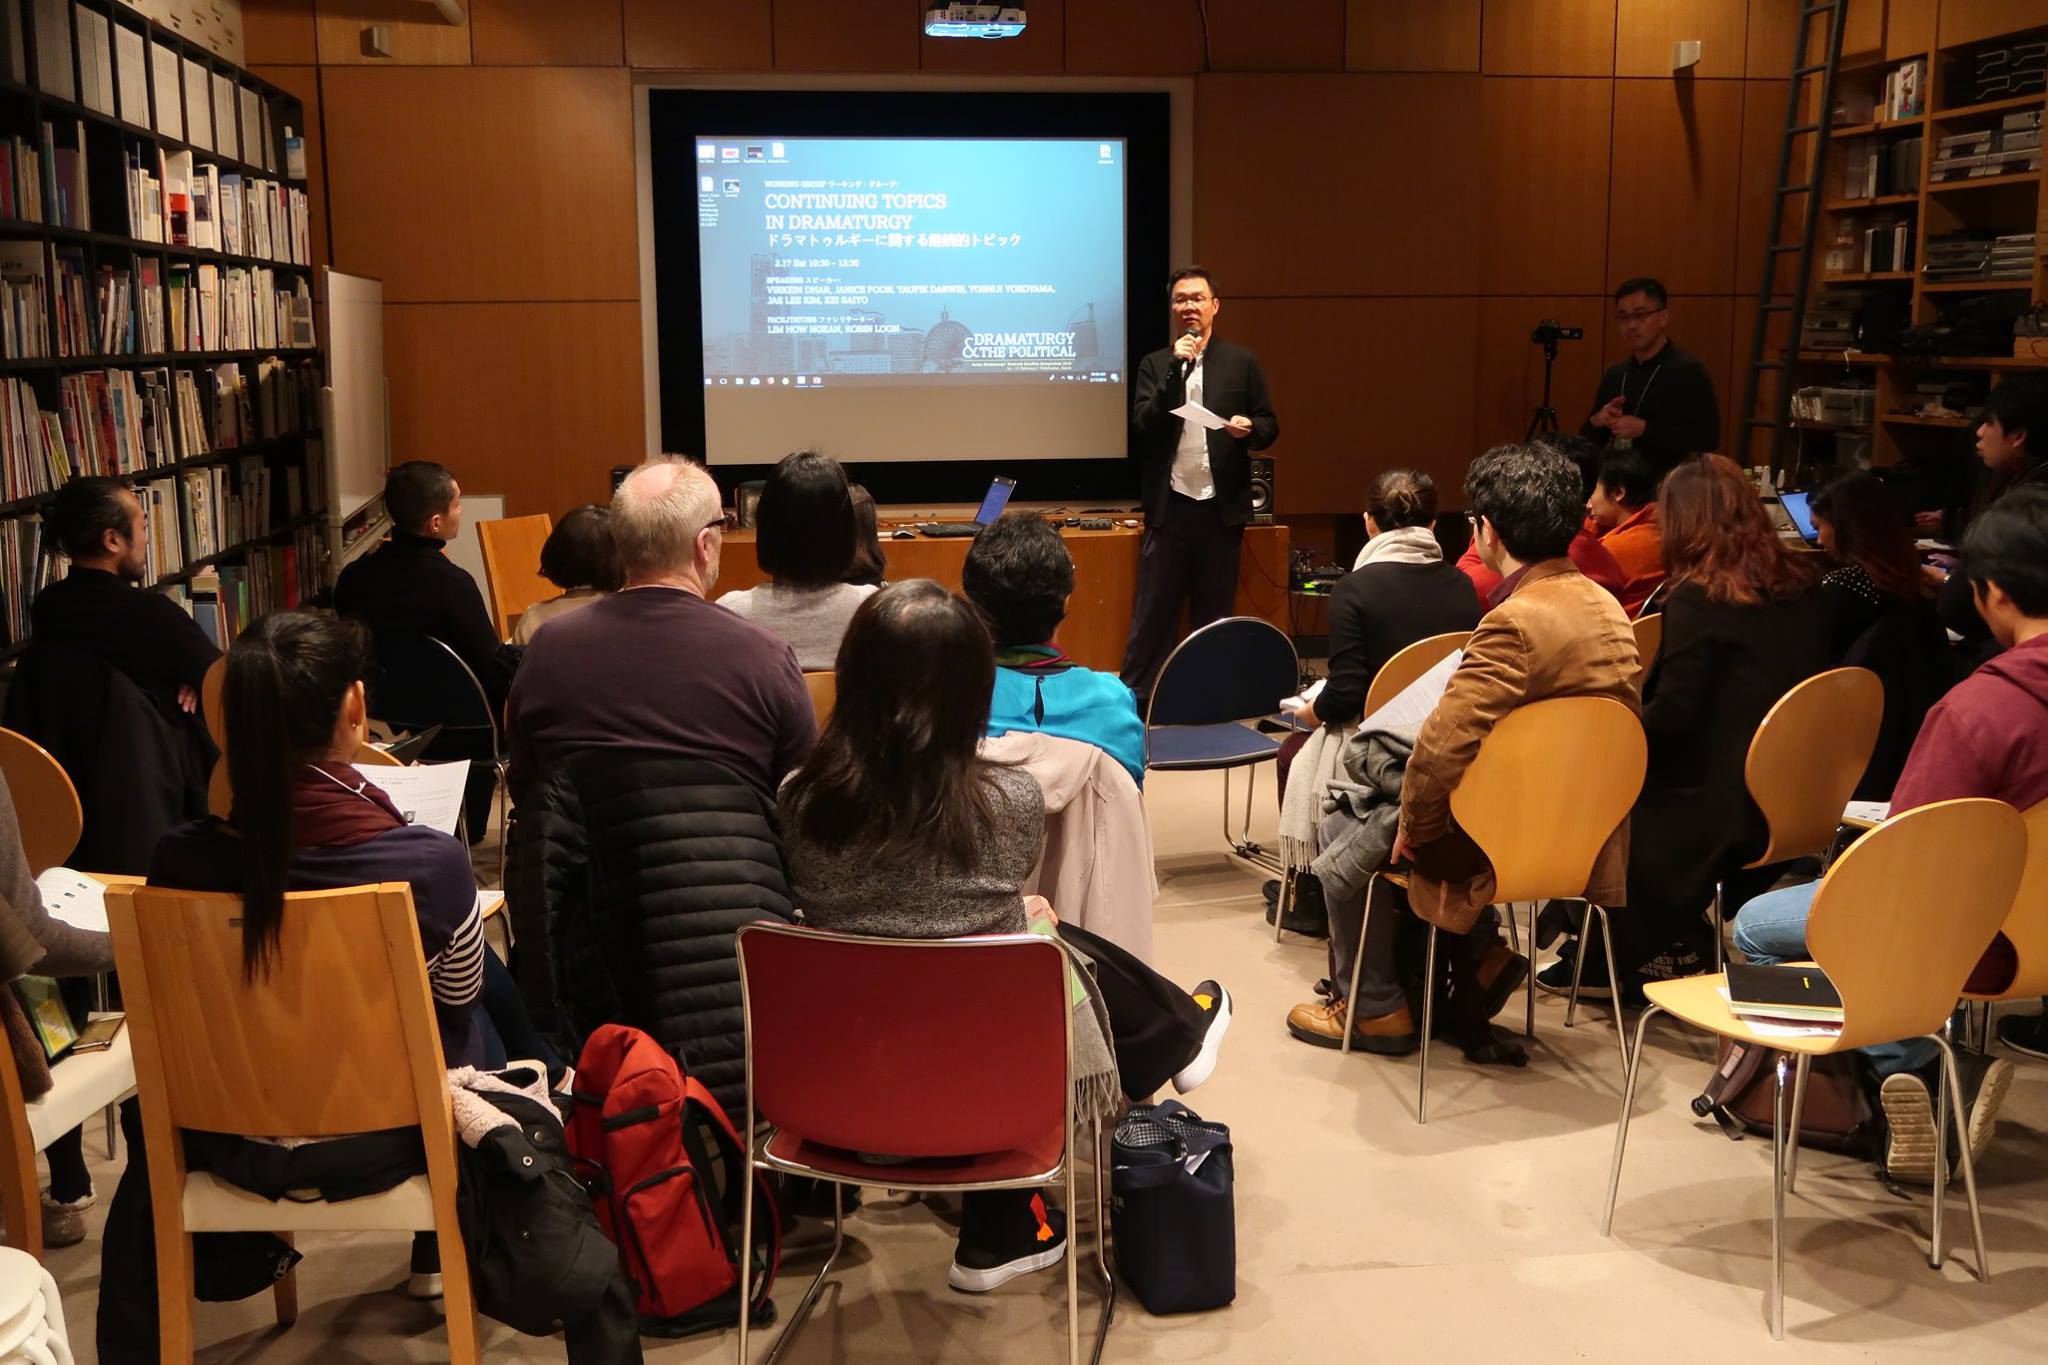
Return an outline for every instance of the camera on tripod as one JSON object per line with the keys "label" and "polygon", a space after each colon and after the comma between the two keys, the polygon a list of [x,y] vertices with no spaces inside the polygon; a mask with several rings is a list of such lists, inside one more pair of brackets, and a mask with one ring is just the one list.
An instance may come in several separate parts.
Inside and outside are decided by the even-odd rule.
{"label": "camera on tripod", "polygon": [[1529,426],[1525,440],[1533,440],[1539,435],[1556,433],[1559,429],[1557,413],[1551,402],[1553,370],[1558,354],[1558,342],[1584,340],[1584,330],[1578,327],[1564,327],[1555,317],[1540,320],[1530,335],[1531,342],[1542,347],[1545,361],[1542,402]]}
{"label": "camera on tripod", "polygon": [[1538,323],[1531,335],[1532,343],[1552,348],[1560,341],[1574,341],[1583,340],[1584,335],[1583,328],[1562,326],[1556,319],[1544,319]]}

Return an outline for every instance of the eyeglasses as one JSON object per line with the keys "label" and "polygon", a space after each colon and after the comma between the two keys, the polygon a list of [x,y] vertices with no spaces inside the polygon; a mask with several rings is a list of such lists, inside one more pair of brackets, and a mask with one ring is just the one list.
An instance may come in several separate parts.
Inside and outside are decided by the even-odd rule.
{"label": "eyeglasses", "polygon": [[1617,311],[1615,315],[1616,321],[1624,325],[1638,323],[1667,310],[1662,307],[1632,311]]}
{"label": "eyeglasses", "polygon": [[1175,294],[1171,301],[1174,306],[1197,305],[1204,304],[1210,300],[1211,296],[1206,293],[1195,293],[1193,294]]}
{"label": "eyeglasses", "polygon": [[699,535],[704,530],[717,528],[722,531],[733,530],[737,525],[737,516],[735,512],[729,510],[724,512],[717,518],[704,524],[699,530]]}

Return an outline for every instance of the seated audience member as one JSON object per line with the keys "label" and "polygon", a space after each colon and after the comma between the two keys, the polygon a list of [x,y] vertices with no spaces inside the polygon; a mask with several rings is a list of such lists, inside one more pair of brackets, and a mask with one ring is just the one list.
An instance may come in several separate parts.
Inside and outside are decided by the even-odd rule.
{"label": "seated audience member", "polygon": [[[1333,589],[1329,613],[1328,674],[1320,693],[1294,716],[1303,730],[1284,741],[1279,758],[1283,848],[1291,840],[1298,851],[1287,863],[1303,869],[1314,851],[1323,794],[1340,769],[1345,729],[1359,721],[1367,691],[1384,663],[1409,645],[1430,636],[1473,629],[1482,615],[1469,579],[1445,561],[1433,529],[1437,511],[1437,490],[1430,476],[1407,468],[1383,472],[1371,486],[1363,519],[1368,538],[1352,569]],[[1296,902],[1305,913],[1296,928],[1314,929],[1320,890],[1306,873],[1297,877]],[[1268,901],[1277,902],[1280,882],[1267,882]],[[1308,763],[1297,780],[1294,767],[1306,753]]]}
{"label": "seated audience member", "polygon": [[[1569,546],[1569,558],[1582,574],[1618,597],[1625,581],[1622,569],[1601,543],[1599,534],[1588,518]],[[1591,441],[1581,436],[1552,434],[1536,438],[1536,443],[1565,453],[1580,470],[1583,490],[1582,505],[1593,497],[1601,457]],[[1475,534],[1456,566],[1471,580],[1483,610],[1491,606],[1502,577],[1486,565]]]}
{"label": "seated audience member", "polygon": [[1818,490],[1810,502],[1821,547],[1843,563],[1822,577],[1820,589],[1829,617],[1828,656],[1839,665],[1865,667],[1876,673],[1884,685],[1884,717],[1866,774],[1854,792],[1858,800],[1887,800],[1928,709],[1943,695],[1952,679],[1948,645],[1933,600],[1933,590],[1922,572],[1908,508],[1879,476],[1866,471],[1851,474]]}
{"label": "seated audience member", "polygon": [[1625,578],[1618,596],[1625,610],[1633,617],[1664,578],[1661,535],[1658,527],[1656,477],[1646,456],[1633,446],[1610,450],[1603,458],[1588,510],[1603,547],[1611,554]]}
{"label": "seated audience member", "polygon": [[997,665],[988,728],[990,737],[1017,731],[1034,731],[1082,741],[1109,752],[1142,788],[1145,762],[1144,728],[1132,693],[1117,675],[1075,665],[1054,641],[1074,586],[1074,566],[1059,530],[1037,514],[1010,513],[980,531],[969,548],[961,575],[965,595],[980,610],[994,637]]}
{"label": "seated audience member", "polygon": [[449,471],[438,463],[416,460],[395,465],[387,475],[383,500],[394,527],[386,544],[341,570],[332,597],[336,614],[365,621],[374,638],[401,635],[430,635],[446,643],[474,672],[496,711],[502,710],[515,658],[502,645],[475,579],[446,556],[446,545],[458,537],[462,520],[461,489]]}
{"label": "seated audience member", "polygon": [[521,647],[528,645],[541,626],[621,588],[623,577],[609,527],[607,508],[587,505],[572,509],[551,532],[541,550],[539,568],[544,577],[563,590],[559,596],[529,606],[518,618],[511,642]]}
{"label": "seated audience member", "polygon": [[[1976,608],[2003,651],[1962,681],[1929,711],[1891,798],[1893,814],[1942,801],[1975,797],[2002,800],[2024,812],[2048,799],[2048,489],[2026,489],[2002,498],[1978,517],[1964,537],[1959,577],[1969,585]],[[1929,1090],[1939,1055],[1932,1043],[1916,1039],[1864,1050],[1881,1078],[1881,1098],[1891,1130],[1885,1168],[1896,1177],[1931,1184],[1934,1136]],[[1734,918],[1734,944],[1751,961],[1771,962],[1804,959],[1806,922],[1817,883],[1768,892],[1748,902]],[[1976,1092],[1969,1127],[1974,1152],[1988,1142],[2010,1075],[2007,1061],[1973,1065],[1961,1054],[1966,1089]],[[1984,954],[1967,985],[1988,994],[2008,987],[2018,962],[2002,933]],[[2039,1016],[2001,1019],[2000,1041],[2035,1056],[2043,1052]]]}
{"label": "seated audience member", "polygon": [[664,456],[641,465],[621,483],[611,503],[610,526],[625,578],[625,588],[551,624],[527,649],[507,707],[511,786],[516,800],[553,762],[583,750],[608,747],[719,763],[771,801],[782,778],[808,755],[817,733],[812,705],[790,644],[732,612],[715,609],[706,599],[718,578],[724,520],[716,484],[702,465]]}
{"label": "seated audience member", "polygon": [[[1979,512],[2020,487],[2048,485],[2048,378],[2025,377],[2009,379],[1991,388],[1977,433],[1976,452],[1985,469],[1985,480],[1975,501]],[[1958,575],[1949,574],[1941,584],[1937,603],[1944,626],[1964,637],[1964,648],[1972,663],[1981,662],[1992,645],[1966,582]],[[1930,573],[1940,579],[1941,570]]]}
{"label": "seated audience member", "polygon": [[[991,638],[975,609],[930,580],[910,580],[884,589],[855,614],[837,660],[841,698],[811,758],[784,786],[780,799],[793,891],[810,924],[829,930],[896,937],[936,938],[1024,932],[1034,918],[1053,918],[1045,901],[1020,895],[1043,841],[1044,809],[1039,786],[1025,773],[979,756],[995,669]],[[1053,920],[1063,941],[1095,962],[1086,999],[1075,1007],[1073,1032],[1079,1112],[1104,1118],[1116,1111],[1123,1093],[1143,1099],[1171,1078],[1183,1093],[1207,1078],[1229,1019],[1229,998],[1213,980],[1184,995],[1116,946]],[[1046,1213],[1042,1190],[968,1192],[949,1284],[968,1293],[988,1291],[1018,1275],[1057,1264],[1067,1253],[1065,1219]]]}
{"label": "seated audience member", "polygon": [[[1644,786],[1632,814],[1627,870],[1627,913],[1613,915],[1611,928],[1625,1000],[1634,1003],[1651,960],[1670,950],[1682,964],[1704,944],[1702,913],[1711,902],[1717,876],[1738,870],[1765,847],[1768,830],[1744,780],[1748,747],[1765,715],[1792,687],[1829,667],[1825,612],[1812,569],[1778,537],[1759,497],[1742,470],[1725,456],[1710,454],[1683,461],[1665,480],[1659,500],[1667,578],[1662,645],[1644,683],[1642,713],[1649,754]],[[1611,993],[1600,946],[1581,943],[1588,955],[1581,992],[1605,999]],[[1538,977],[1538,985],[1559,993],[1571,987],[1572,949]]]}
{"label": "seated audience member", "polygon": [[[47,912],[23,848],[12,796],[4,778],[0,776],[0,1012],[13,1016],[8,1022],[9,1040],[25,1040],[31,1036],[18,998],[4,985],[32,971],[43,976],[84,979],[114,969],[113,953],[108,933],[77,928]],[[42,1192],[40,1215],[46,1247],[71,1247],[86,1238],[83,1212],[97,1202],[83,1152],[82,1129],[75,1128],[53,1140],[46,1149],[51,1183]],[[51,1066],[39,1045],[14,1051],[25,1099],[37,1099],[52,1087]],[[67,988],[66,1001],[77,1013]]]}
{"label": "seated audience member", "polygon": [[[1632,629],[1614,597],[1577,571],[1566,553],[1583,526],[1585,496],[1582,475],[1568,455],[1541,445],[1510,445],[1491,449],[1473,463],[1463,490],[1479,520],[1475,538],[1488,569],[1503,577],[1496,604],[1479,622],[1441,700],[1418,731],[1401,780],[1398,826],[1379,843],[1395,862],[1414,858],[1409,898],[1413,911],[1451,935],[1452,1033],[1472,1061],[1525,1064],[1523,1050],[1494,1033],[1490,1020],[1526,975],[1527,961],[1502,946],[1481,919],[1494,881],[1481,853],[1453,820],[1449,799],[1487,735],[1515,707],[1555,696],[1608,696],[1635,709],[1637,656]],[[1340,1046],[1349,1015],[1355,1046],[1383,1054],[1411,1051],[1419,1044],[1416,1023],[1394,965],[1399,917],[1391,902],[1374,904],[1369,926],[1356,909],[1337,910],[1361,901],[1366,878],[1338,887],[1327,855],[1315,864],[1331,904],[1331,985],[1336,993],[1347,983],[1359,932],[1364,932],[1366,953],[1358,1000],[1296,1006],[1287,1023],[1296,1037],[1321,1046]],[[1620,905],[1626,828],[1617,831],[1595,863],[1587,895],[1602,905]]]}
{"label": "seated audience member", "polygon": [[759,566],[772,580],[759,587],[728,592],[717,599],[717,604],[789,642],[803,671],[830,671],[849,618],[873,589],[843,581],[857,552],[856,522],[845,472],[837,461],[807,450],[784,457],[767,478],[756,512],[756,549]]}
{"label": "seated audience member", "polygon": [[113,478],[81,477],[68,480],[46,512],[49,539],[71,562],[67,575],[38,592],[31,609],[31,638],[38,644],[66,646],[103,659],[159,701],[196,715],[203,676],[220,653],[190,615],[163,593],[145,590],[147,536],[143,508],[133,491]]}
{"label": "seated audience member", "polygon": [[885,583],[887,566],[880,540],[877,508],[871,493],[863,485],[851,484],[848,490],[856,527],[854,557],[841,581],[863,587],[880,587]]}

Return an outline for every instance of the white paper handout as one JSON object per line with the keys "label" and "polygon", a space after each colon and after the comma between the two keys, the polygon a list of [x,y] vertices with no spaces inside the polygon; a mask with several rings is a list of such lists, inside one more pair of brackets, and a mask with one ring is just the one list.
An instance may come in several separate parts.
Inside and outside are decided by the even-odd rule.
{"label": "white paper handout", "polygon": [[1454,651],[1373,713],[1364,717],[1357,728],[1361,732],[1371,729],[1409,729],[1419,727],[1435,708],[1462,660],[1463,653]]}
{"label": "white paper handout", "polygon": [[1845,803],[1843,818],[1845,822],[1862,822],[1874,825],[1882,823],[1890,816],[1890,802],[1852,801]]}
{"label": "white paper handout", "polygon": [[376,767],[359,771],[373,785],[384,791],[407,823],[429,826],[454,836],[461,813],[470,763],[469,759],[443,763],[421,764],[404,767]]}
{"label": "white paper handout", "polygon": [[1320,696],[1326,685],[1327,679],[1316,679],[1298,694],[1282,700],[1279,706],[1284,713],[1291,714],[1299,711],[1311,704]]}
{"label": "white paper handout", "polygon": [[1171,414],[1210,430],[1219,430],[1228,426],[1228,420],[1207,409],[1200,402],[1190,401],[1173,410]]}
{"label": "white paper handout", "polygon": [[77,929],[104,933],[109,931],[104,884],[86,874],[61,866],[47,868],[36,880],[45,908],[50,915]]}

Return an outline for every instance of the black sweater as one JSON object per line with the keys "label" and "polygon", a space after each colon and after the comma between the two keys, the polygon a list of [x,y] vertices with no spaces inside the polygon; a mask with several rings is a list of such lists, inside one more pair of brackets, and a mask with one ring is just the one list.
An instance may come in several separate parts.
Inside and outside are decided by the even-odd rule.
{"label": "black sweater", "polygon": [[96,656],[128,676],[138,687],[167,703],[174,703],[179,687],[190,687],[196,693],[219,652],[191,616],[164,594],[133,585],[105,570],[74,566],[66,577],[44,588],[36,597],[31,610],[31,636],[37,644],[66,646]]}
{"label": "black sweater", "polygon": [[[1669,342],[1645,363],[1630,357],[1609,367],[1603,374],[1591,411],[1596,412],[1616,397],[1624,397],[1623,414],[1643,418],[1646,428],[1633,442],[1661,475],[1693,453],[1717,450],[1720,442],[1720,413],[1712,379],[1702,362]],[[1587,422],[1580,433],[1603,448],[1612,440],[1612,432]]]}
{"label": "black sweater", "polygon": [[1315,706],[1317,716],[1326,723],[1358,720],[1368,688],[1381,667],[1400,649],[1430,636],[1475,628],[1482,614],[1470,579],[1452,564],[1440,561],[1428,564],[1371,563],[1346,575],[1333,591],[1330,611],[1329,676]]}
{"label": "black sweater", "polygon": [[501,710],[510,684],[511,667],[474,578],[446,557],[443,540],[396,530],[385,545],[343,569],[336,582],[333,599],[337,614],[363,620],[375,635],[389,633],[433,635],[449,645],[477,675],[495,708]]}

